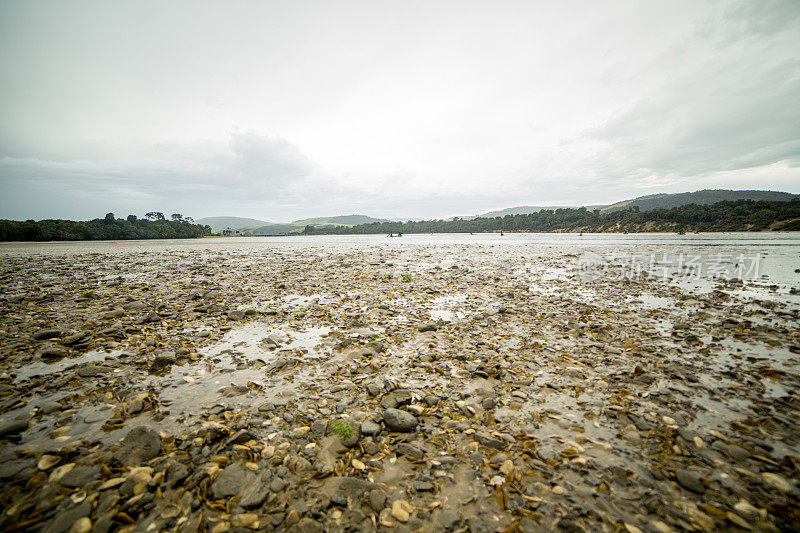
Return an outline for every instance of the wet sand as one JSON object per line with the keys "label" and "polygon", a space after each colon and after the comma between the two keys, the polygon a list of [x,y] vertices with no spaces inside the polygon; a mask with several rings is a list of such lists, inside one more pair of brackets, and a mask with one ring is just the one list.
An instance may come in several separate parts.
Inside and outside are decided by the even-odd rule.
{"label": "wet sand", "polygon": [[[0,268],[0,473],[3,529],[40,531],[235,531],[262,530],[639,531],[790,530],[800,522],[800,372],[800,297],[789,292],[800,283],[792,253],[778,255],[768,276],[744,284],[692,278],[678,269],[667,276],[625,277],[621,262],[594,276],[579,267],[587,246],[436,242],[402,246],[392,241],[290,241],[4,246]],[[634,251],[657,253],[652,243],[631,246]]]}

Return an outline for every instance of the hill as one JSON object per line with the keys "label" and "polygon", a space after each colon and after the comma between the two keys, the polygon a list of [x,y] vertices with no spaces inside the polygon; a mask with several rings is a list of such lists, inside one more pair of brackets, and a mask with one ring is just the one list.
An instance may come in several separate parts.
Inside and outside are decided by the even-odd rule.
{"label": "hill", "polygon": [[304,227],[307,225],[317,226],[332,225],[336,226],[339,225],[349,226],[363,224],[368,224],[376,222],[387,222],[387,219],[380,219],[374,218],[364,215],[354,215],[349,215],[326,217],[321,217],[311,218],[294,221],[290,224]]}
{"label": "hill", "polygon": [[235,230],[239,229],[256,227],[271,224],[269,221],[231,216],[222,216],[220,217],[208,217],[200,219],[195,222],[198,224],[207,225],[211,227],[213,233],[218,233],[226,229],[230,229]]}
{"label": "hill", "polygon": [[715,190],[708,189],[699,191],[671,194],[657,194],[643,196],[615,203],[600,209],[605,212],[611,212],[636,207],[641,211],[648,211],[656,209],[669,209],[689,204],[704,205],[709,205],[724,201],[754,200],[759,201],[772,201],[776,202],[787,201],[800,197],[799,195],[784,192],[755,190],[727,190],[723,189]]}
{"label": "hill", "polygon": [[450,220],[430,220],[418,222],[395,222],[349,226],[333,226],[311,229],[306,233],[331,234],[444,233],[518,232],[708,232],[721,231],[800,231],[800,196],[790,201],[761,201],[751,200],[723,201],[708,205],[687,204],[667,209],[654,209],[646,211],[631,208],[609,211],[578,209],[541,210],[535,213],[502,217]]}
{"label": "hill", "polygon": [[133,215],[124,218],[116,218],[112,213],[108,213],[105,218],[86,221],[77,221],[54,219],[36,221],[32,220],[22,221],[0,220],[0,241],[69,241],[114,240],[171,239],[199,238],[210,234],[210,227],[184,220],[166,220],[162,214],[160,219],[139,219]]}
{"label": "hill", "polygon": [[308,225],[318,229],[327,229],[339,227],[350,227],[354,225],[389,222],[385,219],[378,219],[363,215],[342,215],[344,216],[320,217],[310,218],[298,220],[288,223],[266,223],[253,227],[245,227],[238,230],[239,233],[247,235],[284,235],[292,233],[301,233]]}
{"label": "hill", "polygon": [[[608,205],[604,204],[583,206],[590,211],[597,209],[610,212],[634,207],[638,207],[641,212],[656,209],[667,209],[689,204],[708,205],[723,201],[751,200],[770,201],[788,201],[800,195],[783,192],[756,190],[721,190],[704,190],[693,192],[671,194],[663,193],[643,196],[618,202]],[[486,212],[478,215],[451,218],[450,220],[457,218],[464,220],[472,220],[479,217],[484,218],[504,217],[508,215],[524,215],[537,213],[543,210],[574,209],[576,206],[517,206],[499,210]]]}
{"label": "hill", "polygon": [[300,226],[292,224],[281,224],[269,223],[261,226],[241,229],[238,232],[244,235],[267,236],[282,235],[286,235],[290,233],[300,233],[304,226]]}
{"label": "hill", "polygon": [[[518,206],[495,211],[492,211],[481,214],[476,217],[486,218],[503,217],[507,215],[523,215],[537,213],[543,210],[574,209],[576,206]],[[606,205],[592,205],[590,206],[585,206],[587,210],[602,209]]]}

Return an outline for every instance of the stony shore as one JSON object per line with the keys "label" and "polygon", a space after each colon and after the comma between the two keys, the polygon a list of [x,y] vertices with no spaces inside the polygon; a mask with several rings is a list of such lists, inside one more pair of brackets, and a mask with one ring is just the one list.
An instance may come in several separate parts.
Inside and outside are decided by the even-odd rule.
{"label": "stony shore", "polygon": [[737,284],[715,283],[708,291],[692,291],[658,277],[585,279],[576,270],[576,253],[557,249],[448,245],[393,246],[253,245],[222,244],[209,246],[137,247],[4,251],[0,265],[0,525],[4,531],[377,531],[771,531],[798,530],[800,519],[800,313],[791,302],[745,295]]}

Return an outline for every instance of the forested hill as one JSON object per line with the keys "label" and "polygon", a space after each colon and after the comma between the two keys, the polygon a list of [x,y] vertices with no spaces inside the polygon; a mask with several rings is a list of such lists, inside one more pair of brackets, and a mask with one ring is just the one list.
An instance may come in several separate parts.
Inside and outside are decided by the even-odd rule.
{"label": "forested hill", "polygon": [[119,240],[196,238],[211,234],[211,228],[206,225],[195,224],[191,218],[184,218],[179,214],[173,214],[168,221],[162,213],[153,212],[148,214],[146,219],[139,219],[133,214],[124,219],[118,219],[110,212],[104,218],[85,221],[55,220],[23,221],[0,220],[0,241],[55,241],[78,240]]}
{"label": "forested hill", "polygon": [[685,205],[670,209],[657,209],[642,211],[636,208],[607,212],[583,208],[573,209],[542,210],[534,213],[501,217],[447,220],[430,220],[414,222],[390,222],[321,229],[308,226],[303,233],[310,234],[452,233],[485,232],[625,232],[763,231],[767,230],[800,231],[800,198],[789,201],[761,201],[745,200],[720,202],[710,205]]}
{"label": "forested hill", "polygon": [[707,189],[699,191],[669,194],[656,194],[643,196],[602,207],[601,210],[606,211],[624,210],[629,208],[638,207],[640,211],[646,211],[654,209],[669,209],[689,204],[706,205],[713,204],[723,201],[753,200],[758,201],[789,201],[796,198],[800,198],[800,195],[785,192],[761,190],[738,190],[716,189]]}

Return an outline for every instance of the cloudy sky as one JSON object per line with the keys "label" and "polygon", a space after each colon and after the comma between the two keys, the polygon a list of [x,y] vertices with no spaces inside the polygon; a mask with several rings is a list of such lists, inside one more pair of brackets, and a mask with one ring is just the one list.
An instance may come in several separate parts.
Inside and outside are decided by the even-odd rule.
{"label": "cloudy sky", "polygon": [[437,217],[468,214],[517,205],[577,205],[609,202],[646,194],[716,188],[755,188],[800,192],[800,2],[766,0],[737,2],[657,1],[570,2],[446,1],[160,2],[0,1],[0,218],[96,218],[111,210],[120,216],[154,210],[195,216],[236,215],[279,221],[315,216],[357,213],[388,217]]}

